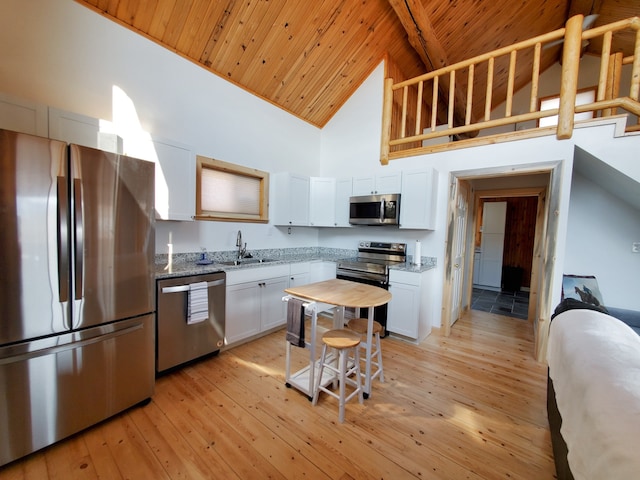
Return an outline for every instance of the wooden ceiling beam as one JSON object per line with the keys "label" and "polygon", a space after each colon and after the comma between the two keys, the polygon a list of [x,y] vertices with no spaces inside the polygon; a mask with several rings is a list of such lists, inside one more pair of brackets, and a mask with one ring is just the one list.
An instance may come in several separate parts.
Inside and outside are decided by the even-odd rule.
{"label": "wooden ceiling beam", "polygon": [[[437,70],[448,65],[447,56],[437,36],[420,0],[388,0],[402,24],[407,33],[409,42],[419,55],[428,71]],[[465,125],[465,114],[466,102],[464,92],[458,88],[454,88],[454,126],[460,126]],[[439,82],[440,100],[444,104],[444,109],[437,109],[446,116],[448,107],[449,89],[449,79],[443,79]]]}

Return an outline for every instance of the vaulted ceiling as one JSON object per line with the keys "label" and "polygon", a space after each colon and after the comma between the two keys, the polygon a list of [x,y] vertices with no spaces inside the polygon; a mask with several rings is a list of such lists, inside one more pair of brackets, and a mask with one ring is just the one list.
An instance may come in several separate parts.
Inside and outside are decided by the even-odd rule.
{"label": "vaulted ceiling", "polygon": [[[316,126],[323,127],[384,58],[394,65],[394,72],[405,79],[563,27],[570,15],[598,13],[597,26],[640,14],[640,0],[301,0],[75,0],[81,4],[128,28]],[[524,62],[517,62],[516,90],[527,82],[531,67]],[[497,78],[494,84],[494,106],[504,101],[507,83]],[[559,48],[543,56],[542,71],[557,61]],[[599,45],[588,46],[591,51],[597,51]],[[621,43],[613,48],[625,49]]]}

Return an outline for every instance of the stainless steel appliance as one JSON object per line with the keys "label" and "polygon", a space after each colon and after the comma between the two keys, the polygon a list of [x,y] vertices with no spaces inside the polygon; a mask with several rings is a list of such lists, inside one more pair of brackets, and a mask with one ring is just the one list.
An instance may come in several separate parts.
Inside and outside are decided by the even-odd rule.
{"label": "stainless steel appliance", "polygon": [[0,466],[40,449],[149,398],[154,388],[154,337],[155,331],[154,270],[154,163],[0,129],[0,407]]}
{"label": "stainless steel appliance", "polygon": [[[385,289],[389,289],[389,266],[406,263],[406,243],[396,243],[361,241],[358,247],[358,254],[356,258],[340,260],[337,264],[336,277],[342,279],[378,286]],[[383,336],[387,335],[386,327],[387,321],[387,304],[375,308],[374,319],[383,325],[384,331]],[[361,311],[361,316],[366,317],[368,311]]]}
{"label": "stainless steel appliance", "polygon": [[[187,362],[212,353],[218,352],[224,343],[226,274],[222,272],[157,280],[157,356],[156,367],[159,373]],[[206,297],[208,304],[208,314],[204,320],[190,323],[188,316],[190,297],[193,285],[200,284],[206,282]]]}
{"label": "stainless steel appliance", "polygon": [[349,223],[355,225],[399,225],[400,213],[400,194],[380,194],[378,195],[354,196],[350,197],[349,216]]}

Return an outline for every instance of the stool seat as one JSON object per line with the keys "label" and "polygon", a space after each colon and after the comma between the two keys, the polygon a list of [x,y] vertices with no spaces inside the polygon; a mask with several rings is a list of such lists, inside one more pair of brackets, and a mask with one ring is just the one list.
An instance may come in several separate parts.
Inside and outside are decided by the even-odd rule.
{"label": "stool seat", "polygon": [[[337,329],[333,330],[330,330],[324,333],[322,340],[325,344],[332,348],[339,349],[352,348],[356,346],[360,343],[361,339],[360,335],[351,330],[345,329]],[[366,332],[366,325],[365,330]]]}
{"label": "stool seat", "polygon": [[[360,334],[366,334],[367,331],[368,321],[366,318],[353,318],[347,324],[349,329],[354,331]],[[373,335],[382,333],[382,326],[378,321],[373,321],[373,329],[372,331]]]}
{"label": "stool seat", "polygon": [[[362,342],[360,346],[369,354],[364,356],[364,361],[367,361],[367,356],[372,366],[376,368],[370,375],[371,380],[379,378],[380,382],[384,382],[384,377],[382,357],[380,337],[383,330],[382,324],[374,320],[373,323],[371,345],[369,345],[367,341]],[[352,318],[347,324],[348,328],[361,336],[367,335],[368,319],[364,318]]]}
{"label": "stool seat", "polygon": [[[357,395],[360,403],[363,403],[363,391],[361,380],[359,349],[361,342],[361,335],[349,329],[336,329],[325,332],[322,338],[323,345],[312,403],[315,407],[318,400],[319,392],[322,391],[339,400],[339,422],[344,423],[346,402]],[[321,383],[325,369],[332,372],[334,387],[336,382],[339,384],[339,393],[334,393]],[[332,348],[338,353],[337,364],[335,359],[330,359],[327,355],[328,348]],[[353,351],[354,363],[350,367],[348,364],[349,352]],[[355,388],[347,396],[346,385]],[[348,378],[353,375],[354,379]]]}

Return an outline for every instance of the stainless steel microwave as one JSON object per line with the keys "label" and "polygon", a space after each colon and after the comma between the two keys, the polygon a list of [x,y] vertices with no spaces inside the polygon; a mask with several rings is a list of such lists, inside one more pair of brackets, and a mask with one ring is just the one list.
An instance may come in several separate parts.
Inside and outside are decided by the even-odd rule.
{"label": "stainless steel microwave", "polygon": [[349,223],[355,225],[399,225],[400,211],[400,194],[380,194],[378,195],[354,196],[350,197],[349,214]]}

